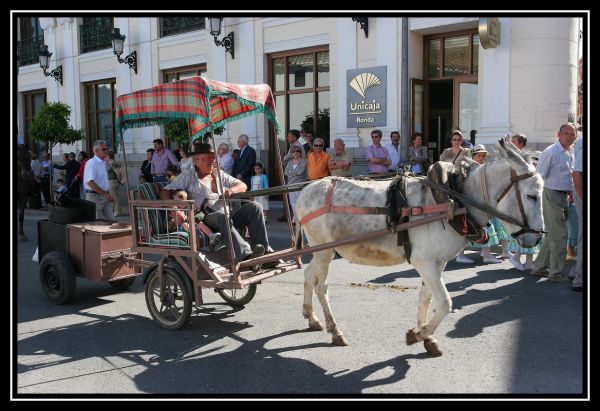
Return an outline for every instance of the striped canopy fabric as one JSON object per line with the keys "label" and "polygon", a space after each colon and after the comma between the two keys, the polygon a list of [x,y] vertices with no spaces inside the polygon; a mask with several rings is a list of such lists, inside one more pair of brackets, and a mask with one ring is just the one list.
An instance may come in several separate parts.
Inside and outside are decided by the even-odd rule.
{"label": "striped canopy fabric", "polygon": [[165,84],[127,94],[118,97],[116,103],[116,120],[117,140],[120,141],[123,130],[133,127],[141,127],[168,123],[181,118],[188,119],[193,140],[201,137],[206,133],[228,122],[260,113],[265,113],[276,129],[280,129],[276,116],[273,96],[270,88],[267,84],[251,85],[231,84],[208,79],[201,77],[194,77]]}

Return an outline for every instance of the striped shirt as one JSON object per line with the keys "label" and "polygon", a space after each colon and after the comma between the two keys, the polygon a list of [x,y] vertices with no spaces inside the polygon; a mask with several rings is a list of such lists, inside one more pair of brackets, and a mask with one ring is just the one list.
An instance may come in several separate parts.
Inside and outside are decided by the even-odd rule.
{"label": "striped shirt", "polygon": [[544,181],[544,187],[552,190],[563,191],[573,191],[573,183],[571,173],[573,169],[574,157],[573,148],[569,147],[566,151],[558,141],[545,149],[540,156],[537,167],[537,171],[542,177]]}
{"label": "striped shirt", "polygon": [[172,152],[168,149],[163,149],[160,153],[158,150],[153,153],[151,167],[152,174],[157,175],[165,175],[168,167],[171,164],[179,165],[178,161]]}
{"label": "striped shirt", "polygon": [[[171,183],[167,184],[164,188],[166,190],[186,190],[190,199],[194,200],[194,208],[200,208],[204,200],[209,194],[213,193],[211,187],[201,182],[197,174],[195,167],[183,172]],[[230,188],[235,185],[243,182],[219,170],[225,188]],[[223,206],[221,200],[209,200],[206,205],[214,210],[220,210]],[[217,175],[212,175],[215,180]]]}

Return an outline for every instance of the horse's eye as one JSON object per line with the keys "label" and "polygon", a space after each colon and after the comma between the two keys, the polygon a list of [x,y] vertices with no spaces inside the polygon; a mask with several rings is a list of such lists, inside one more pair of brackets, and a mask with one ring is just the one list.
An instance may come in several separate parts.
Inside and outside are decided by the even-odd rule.
{"label": "horse's eye", "polygon": [[537,201],[538,197],[539,196],[531,195],[527,195],[528,198],[534,201]]}

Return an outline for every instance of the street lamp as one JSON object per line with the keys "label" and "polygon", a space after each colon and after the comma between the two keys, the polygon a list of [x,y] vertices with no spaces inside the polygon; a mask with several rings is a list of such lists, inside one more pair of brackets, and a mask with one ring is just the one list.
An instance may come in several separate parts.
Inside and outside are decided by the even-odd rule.
{"label": "street lamp", "polygon": [[120,58],[120,56],[123,52],[124,41],[126,38],[126,36],[120,34],[120,28],[114,28],[112,41],[113,47],[113,51],[116,56],[119,63],[126,63],[129,67],[133,69],[137,75],[137,57],[136,50],[132,52],[123,59]]}
{"label": "street lamp", "polygon": [[234,32],[232,31],[221,40],[220,41],[216,38],[221,34],[222,25],[224,19],[220,17],[209,17],[210,29],[210,34],[213,35],[214,39],[216,45],[225,47],[226,51],[231,54],[232,59],[234,59]]}
{"label": "street lamp", "polygon": [[49,67],[50,58],[52,55],[52,53],[48,51],[48,45],[41,45],[39,52],[39,61],[40,65],[43,70],[45,77],[52,76],[56,81],[60,82],[61,86],[63,85],[62,68],[62,64],[55,69],[49,72],[46,71]]}

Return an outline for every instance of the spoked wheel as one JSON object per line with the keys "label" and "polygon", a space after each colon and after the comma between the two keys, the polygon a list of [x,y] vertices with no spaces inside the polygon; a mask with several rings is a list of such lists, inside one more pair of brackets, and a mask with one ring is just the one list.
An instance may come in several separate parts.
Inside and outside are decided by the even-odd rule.
{"label": "spoked wheel", "polygon": [[176,330],[184,326],[187,322],[191,314],[192,305],[192,301],[188,291],[180,276],[171,268],[165,267],[164,272],[165,290],[164,297],[161,301],[160,292],[160,283],[158,270],[154,270],[146,282],[145,296],[148,309],[155,322],[164,329]]}
{"label": "spoked wheel", "polygon": [[240,289],[216,289],[217,293],[229,304],[233,306],[242,306],[249,303],[254,297],[256,293],[257,288],[257,284],[252,284],[247,287]]}

